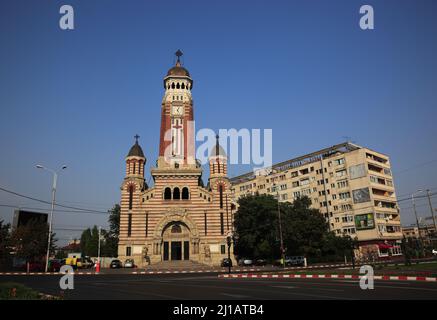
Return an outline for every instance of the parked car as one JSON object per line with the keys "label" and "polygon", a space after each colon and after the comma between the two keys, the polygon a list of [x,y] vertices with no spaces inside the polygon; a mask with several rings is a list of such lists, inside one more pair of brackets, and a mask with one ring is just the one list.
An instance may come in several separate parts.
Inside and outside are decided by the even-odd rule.
{"label": "parked car", "polygon": [[122,268],[122,262],[120,260],[116,259],[115,259],[111,261],[110,268]]}
{"label": "parked car", "polygon": [[285,260],[285,265],[288,266],[304,266],[305,262],[305,257],[301,256],[292,256],[290,257],[286,257]]}
{"label": "parked car", "polygon": [[255,265],[258,266],[265,266],[267,263],[268,262],[264,259],[258,259],[255,261]]}
{"label": "parked car", "polygon": [[225,259],[222,259],[221,263],[221,267],[230,267],[228,266],[232,267],[232,260],[228,258],[223,258]]}
{"label": "parked car", "polygon": [[248,258],[244,258],[240,259],[238,264],[241,266],[252,266],[253,264],[253,260]]}
{"label": "parked car", "polygon": [[437,250],[435,249],[433,249],[432,252],[433,255],[437,255]]}
{"label": "parked car", "polygon": [[134,268],[136,267],[134,263],[134,260],[132,259],[127,259],[124,264],[124,267],[127,268]]}

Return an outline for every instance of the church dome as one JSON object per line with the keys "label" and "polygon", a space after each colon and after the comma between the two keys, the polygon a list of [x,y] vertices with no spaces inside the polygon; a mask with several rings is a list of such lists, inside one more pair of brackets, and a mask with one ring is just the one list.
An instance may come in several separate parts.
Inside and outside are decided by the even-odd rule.
{"label": "church dome", "polygon": [[188,70],[181,66],[180,65],[178,62],[175,66],[168,70],[167,75],[168,76],[177,76],[190,77]]}
{"label": "church dome", "polygon": [[139,157],[145,158],[143,151],[141,147],[138,143],[138,137],[140,136],[135,136],[136,140],[135,144],[132,146],[127,156],[128,157],[134,156]]}

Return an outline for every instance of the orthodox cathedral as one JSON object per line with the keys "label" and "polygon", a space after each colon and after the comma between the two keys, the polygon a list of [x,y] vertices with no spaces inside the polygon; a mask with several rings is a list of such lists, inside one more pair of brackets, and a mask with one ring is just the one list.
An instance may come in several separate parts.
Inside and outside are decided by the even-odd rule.
{"label": "orthodox cathedral", "polygon": [[121,186],[121,201],[120,228],[118,254],[121,260],[132,259],[140,267],[168,261],[187,260],[209,265],[220,265],[222,259],[230,255],[233,260],[233,245],[229,242],[233,223],[233,211],[231,185],[227,175],[227,155],[217,141],[209,156],[209,165],[210,175],[207,185],[203,185],[201,164],[195,158],[195,135],[193,131],[194,111],[192,95],[193,81],[188,70],[181,65],[182,51],[176,51],[177,60],[175,66],[169,69],[163,80],[164,94],[161,105],[161,121],[159,151],[159,156],[155,167],[151,168],[151,175],[153,179],[153,186],[148,186],[144,177],[145,155],[138,141],[139,135],[135,136],[135,142],[125,159],[126,165],[125,177]]}

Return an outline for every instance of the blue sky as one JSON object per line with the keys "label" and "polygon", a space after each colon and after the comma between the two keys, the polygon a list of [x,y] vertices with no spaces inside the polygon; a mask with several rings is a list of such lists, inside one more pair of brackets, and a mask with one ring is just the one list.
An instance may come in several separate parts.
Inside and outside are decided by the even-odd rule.
{"label": "blue sky", "polygon": [[[437,39],[436,2],[431,0],[337,1],[113,1],[34,1],[12,0],[0,2],[0,186],[41,199],[50,199],[51,175],[35,168],[37,162],[55,169],[65,163],[70,167],[59,177],[58,201],[64,204],[102,210],[106,210],[119,200],[124,170],[124,158],[134,140],[133,135],[137,133],[148,161],[146,173],[157,158],[163,77],[174,62],[174,52],[180,48],[184,53],[183,62],[193,76],[196,128],[273,128],[273,161],[278,162],[344,141],[346,136],[356,143],[390,155],[398,196],[404,198],[419,188],[437,189],[436,106],[437,102]],[[78,229],[95,224],[106,225],[106,215],[57,212],[54,225],[60,229]],[[375,11],[375,31],[362,31],[359,27],[359,9],[362,4],[372,4]],[[69,3],[75,10],[75,31],[62,31],[58,26],[60,6]],[[48,208],[47,206],[0,192],[0,204],[5,205]],[[413,220],[410,202],[400,202],[403,224],[411,224]],[[12,209],[0,206],[0,219],[12,220]],[[430,215],[426,203],[420,200],[417,207],[421,216]],[[81,232],[57,230],[62,241]],[[239,166],[230,168],[232,177],[251,168]],[[437,208],[437,196],[432,201]]]}

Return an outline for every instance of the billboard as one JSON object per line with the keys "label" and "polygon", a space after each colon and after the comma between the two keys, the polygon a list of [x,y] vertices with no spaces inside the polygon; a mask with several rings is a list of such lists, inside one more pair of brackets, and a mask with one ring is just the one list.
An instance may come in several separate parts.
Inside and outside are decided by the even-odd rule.
{"label": "billboard", "polygon": [[47,223],[48,219],[48,214],[46,213],[37,212],[22,210],[15,210],[14,213],[13,223],[13,227],[16,228],[20,226],[27,225],[30,221],[34,222]]}
{"label": "billboard", "polygon": [[370,195],[369,188],[360,188],[362,189],[357,189],[352,191],[354,204],[355,203],[359,203],[368,202],[372,199],[370,199]]}
{"label": "billboard", "polygon": [[374,214],[372,213],[366,213],[368,214],[363,214],[355,215],[354,220],[355,218],[355,226],[356,230],[362,230],[369,229],[373,229],[375,226]]}

